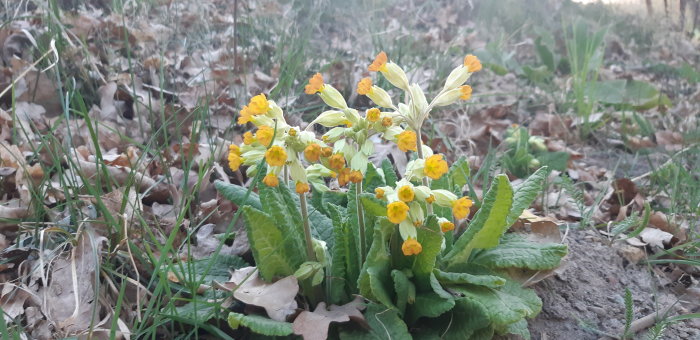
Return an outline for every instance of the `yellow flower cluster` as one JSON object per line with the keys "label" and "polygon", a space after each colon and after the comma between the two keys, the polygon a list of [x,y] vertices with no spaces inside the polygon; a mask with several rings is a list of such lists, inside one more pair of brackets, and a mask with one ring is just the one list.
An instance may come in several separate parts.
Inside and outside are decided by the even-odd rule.
{"label": "yellow flower cluster", "polygon": [[[468,218],[473,202],[467,197],[460,198],[446,190],[430,190],[430,181],[442,178],[449,170],[447,161],[422,143],[420,133],[422,125],[433,109],[472,98],[472,87],[464,85],[472,73],[482,70],[479,58],[468,54],[461,64],[450,73],[443,88],[432,100],[428,101],[422,89],[416,84],[411,84],[402,68],[390,60],[385,52],[380,52],[366,69],[371,72],[378,72],[391,84],[404,93],[405,103],[394,104],[392,97],[386,90],[374,84],[371,77],[362,78],[357,85],[357,93],[370,99],[376,107],[369,108],[362,115],[355,109],[349,107],[340,92],[325,81],[320,73],[314,74],[305,86],[305,94],[318,95],[331,109],[320,113],[304,130],[287,124],[281,108],[263,94],[256,95],[243,107],[238,118],[238,124],[252,123],[257,129],[244,133],[242,146],[230,145],[228,158],[229,166],[233,172],[245,165],[250,176],[255,170],[254,164],[264,160],[268,168],[262,182],[269,186],[279,186],[280,175],[284,169],[285,181],[291,180],[298,194],[303,195],[310,191],[312,185],[319,190],[328,190],[325,178],[335,178],[340,187],[353,183],[361,184],[378,137],[395,144],[402,152],[416,152],[418,156],[408,164],[403,179],[393,187],[380,187],[375,190],[375,196],[387,202],[387,218],[398,226],[403,241],[402,252],[407,256],[419,254],[423,249],[417,237],[416,228],[422,227],[427,212],[431,213],[433,204],[451,209],[456,220]],[[442,232],[454,230],[456,223],[441,217],[438,221]],[[318,139],[314,132],[316,124],[329,129]]]}

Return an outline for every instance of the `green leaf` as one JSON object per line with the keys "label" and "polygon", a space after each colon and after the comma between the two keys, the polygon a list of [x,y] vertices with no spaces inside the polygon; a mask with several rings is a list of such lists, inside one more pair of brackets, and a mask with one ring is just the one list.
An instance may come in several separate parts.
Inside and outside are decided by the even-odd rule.
{"label": "green leaf", "polygon": [[384,159],[382,162],[381,167],[383,171],[386,185],[391,187],[395,187],[396,183],[398,180],[396,173],[392,164],[388,159]]}
{"label": "green leaf", "polygon": [[570,158],[570,153],[562,151],[554,152],[547,152],[540,152],[536,154],[536,158],[542,166],[546,166],[552,169],[560,171],[565,171],[568,166],[568,162]]}
{"label": "green leaf", "polygon": [[369,214],[374,217],[385,216],[387,215],[386,211],[386,207],[387,203],[385,201],[378,199],[372,194],[367,193],[363,193],[360,198],[366,214]]}
{"label": "green leaf", "polygon": [[452,309],[455,305],[454,299],[450,298],[448,299],[440,296],[433,291],[416,294],[415,303],[409,306],[407,318],[411,324],[423,317],[435,318],[441,315]]}
{"label": "green leaf", "polygon": [[426,291],[430,290],[430,276],[434,269],[437,257],[440,252],[443,239],[442,233],[435,216],[429,216],[425,222],[425,226],[417,229],[417,238],[422,246],[422,252],[416,255],[413,263],[412,270],[415,277],[416,286],[419,291]]}
{"label": "green leaf", "polygon": [[386,185],[384,180],[373,164],[369,163],[367,167],[366,172],[363,179],[363,185],[364,191],[369,192],[374,192],[375,188]]}
{"label": "green leaf", "polygon": [[473,275],[468,273],[450,272],[444,272],[436,268],[433,273],[439,282],[446,285],[451,284],[468,284],[484,286],[492,288],[496,288],[504,285],[506,280],[498,276],[492,275]]}
{"label": "green leaf", "polygon": [[495,330],[500,334],[512,334],[517,335],[524,339],[529,340],[531,339],[531,335],[528,328],[528,324],[525,319],[521,319],[520,321],[507,325],[504,329],[500,330]]}
{"label": "green leaf", "polygon": [[505,175],[498,175],[494,180],[489,190],[485,196],[481,207],[474,217],[468,228],[457,241],[453,248],[445,257],[448,271],[451,265],[458,263],[463,263],[467,262],[473,249],[491,248],[497,245],[501,236],[507,229],[506,219],[512,205],[513,192],[510,183]]}
{"label": "green leaf", "polygon": [[408,331],[408,327],[400,317],[397,311],[375,303],[370,303],[364,314],[366,320],[370,327],[370,331],[354,330],[348,330],[340,333],[340,339],[349,340],[408,340],[413,339],[411,335]]}
{"label": "green leaf", "polygon": [[447,315],[443,316],[440,320],[444,330],[441,334],[445,334],[441,338],[447,340],[454,340],[471,339],[475,340],[486,339],[490,339],[493,333],[493,329],[490,325],[490,320],[483,306],[469,299],[462,298],[457,300],[454,308]]}
{"label": "green leaf", "polygon": [[271,187],[264,185],[260,185],[259,192],[261,202],[264,202],[262,210],[276,222],[276,227],[281,231],[284,236],[284,240],[285,246],[293,253],[305,254],[305,240],[302,238],[304,234],[302,219],[299,209],[299,201],[293,197],[289,189],[284,183],[280,182],[277,187]]}
{"label": "green leaf", "polygon": [[394,283],[394,287],[396,294],[396,305],[400,313],[402,316],[405,312],[407,304],[413,304],[416,298],[416,293],[415,286],[403,272],[398,270],[392,270],[391,275]]}
{"label": "green leaf", "polygon": [[539,36],[535,41],[535,45],[538,56],[543,64],[553,73],[556,69],[553,53],[551,51],[548,46],[543,43],[541,38]]}
{"label": "green leaf", "polygon": [[285,237],[287,236],[278,227],[274,219],[269,215],[250,206],[243,206],[243,214],[245,218],[247,232],[250,243],[253,256],[262,278],[270,282],[276,277],[287,276],[292,275],[304,260],[304,252],[297,249],[291,249],[286,246]]}
{"label": "green leaf", "polygon": [[333,224],[333,229],[335,244],[334,248],[329,248],[332,256],[331,263],[331,268],[330,275],[328,279],[328,297],[331,304],[339,305],[347,301],[348,297],[346,290],[348,283],[346,279],[346,275],[348,271],[346,267],[347,247],[347,229],[348,221],[341,213],[339,207],[329,203],[328,208]]}
{"label": "green leaf", "polygon": [[315,238],[326,242],[327,248],[330,250],[334,248],[335,244],[335,240],[333,228],[333,223],[331,219],[317,210],[309,211],[309,220],[311,228],[312,236]]}
{"label": "green leaf", "polygon": [[340,207],[345,207],[348,203],[347,195],[345,192],[335,191],[325,191],[322,196],[322,203],[325,208],[328,204],[332,204],[336,205]]}
{"label": "green leaf", "polygon": [[[455,187],[461,191],[464,186],[468,183],[470,176],[470,169],[468,160],[465,156],[461,156],[458,160],[453,163],[449,170],[448,174],[452,182],[453,187]],[[451,188],[452,191],[456,189]]]}
{"label": "green leaf", "polygon": [[228,323],[232,329],[237,329],[240,325],[249,328],[252,332],[268,336],[283,336],[293,334],[293,328],[291,323],[272,320],[268,318],[256,315],[247,315],[231,312],[228,317]]}
{"label": "green leaf", "polygon": [[546,167],[542,167],[530,176],[516,188],[513,197],[513,203],[510,209],[505,223],[509,227],[517,220],[524,210],[529,207],[537,196],[542,190],[543,183],[549,173],[549,169]]}
{"label": "green leaf", "polygon": [[460,285],[448,286],[452,290],[461,293],[467,298],[478,303],[483,307],[496,329],[502,329],[513,323],[518,322],[524,318],[531,318],[537,315],[540,311],[542,306],[542,302],[532,289],[522,289],[519,283],[509,280],[507,280],[504,286],[497,288],[489,288],[484,286],[464,285]]}
{"label": "green leaf", "polygon": [[244,187],[238,185],[222,182],[224,181],[216,181],[215,186],[218,192],[219,192],[227,199],[239,206],[249,205],[259,210],[262,210],[262,205],[261,205],[259,197],[257,193],[251,192],[247,200],[245,199],[248,189]]}
{"label": "green leaf", "polygon": [[383,217],[378,219],[374,227],[374,241],[368,253],[359,278],[358,283],[359,290],[361,295],[371,300],[379,302],[388,307],[393,308],[397,308],[393,304],[391,281],[390,273],[391,269],[390,253],[388,244],[391,237],[395,230],[395,225]]}
{"label": "green leaf", "polygon": [[471,262],[491,268],[524,268],[534,270],[543,270],[552,269],[558,267],[562,258],[566,255],[568,251],[566,245],[555,243],[548,243],[546,244],[530,241],[517,234],[507,234],[502,237],[501,242],[498,246],[477,252]]}

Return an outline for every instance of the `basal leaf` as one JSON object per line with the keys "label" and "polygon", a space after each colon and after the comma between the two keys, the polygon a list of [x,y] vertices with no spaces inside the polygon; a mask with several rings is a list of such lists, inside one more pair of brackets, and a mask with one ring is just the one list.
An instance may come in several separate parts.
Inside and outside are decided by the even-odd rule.
{"label": "basal leaf", "polygon": [[386,185],[391,187],[395,187],[396,183],[398,180],[396,173],[392,164],[388,159],[384,159],[382,162],[381,167],[383,171]]}
{"label": "basal leaf", "polygon": [[470,175],[470,169],[468,161],[465,156],[461,156],[458,160],[453,163],[449,170],[448,174],[454,188],[450,188],[449,190],[457,190],[461,191],[464,186],[468,183]]}
{"label": "basal leaf", "polygon": [[567,246],[562,244],[554,243],[548,243],[546,244],[530,241],[517,234],[507,234],[503,236],[499,245],[493,248],[481,250],[472,258],[472,262],[478,264],[491,268],[524,268],[534,270],[543,270],[556,268],[560,263],[561,259],[567,254]]}
{"label": "basal leaf", "polygon": [[422,252],[416,255],[413,263],[412,270],[415,276],[415,280],[418,291],[430,291],[430,276],[434,269],[437,257],[441,250],[441,246],[443,241],[443,237],[439,225],[435,216],[429,216],[425,222],[425,226],[417,229],[417,234],[418,240],[422,246]]}
{"label": "basal leaf", "polygon": [[549,173],[549,169],[546,167],[542,167],[531,175],[515,189],[515,192],[513,196],[513,203],[505,223],[509,227],[517,220],[524,210],[530,206],[536,197],[542,190],[542,186],[545,179]]}
{"label": "basal leaf", "polygon": [[408,319],[411,324],[423,317],[435,318],[441,315],[452,309],[455,305],[454,299],[446,299],[431,291],[428,292],[418,293],[415,299],[415,303],[409,306],[407,316]]}
{"label": "basal leaf", "polygon": [[262,206],[258,194],[253,192],[250,193],[247,200],[245,198],[248,188],[233,184],[222,182],[224,181],[216,181],[215,186],[218,192],[219,192],[227,199],[239,206],[249,205],[259,210],[262,210]]}
{"label": "basal leaf", "polygon": [[462,298],[455,301],[455,307],[448,313],[440,318],[441,324],[443,328],[441,339],[450,340],[461,340],[466,339],[473,340],[490,339],[493,333],[493,329],[490,325],[490,321],[488,315],[481,305],[469,299]]}
{"label": "basal leaf", "polygon": [[399,270],[392,270],[391,274],[394,284],[394,288],[396,295],[396,305],[400,313],[402,316],[405,312],[407,304],[414,304],[416,296],[416,292],[414,284],[408,278],[405,273]]}
{"label": "basal leaf", "polygon": [[528,328],[528,324],[526,319],[522,319],[519,321],[508,325],[502,329],[497,329],[496,332],[502,335],[509,334],[513,334],[518,336],[524,339],[529,340],[531,339],[531,335]]}
{"label": "basal leaf", "polygon": [[395,230],[395,225],[390,222],[385,218],[379,218],[374,227],[374,241],[368,253],[358,281],[358,285],[361,295],[371,300],[379,302],[388,307],[392,308],[396,308],[393,304],[391,281],[391,265],[389,247],[388,243]]}
{"label": "basal leaf", "polygon": [[386,185],[384,180],[373,164],[369,163],[367,167],[366,172],[363,179],[363,187],[365,192],[374,192],[375,188]]}
{"label": "basal leaf", "polygon": [[280,182],[277,187],[270,187],[262,184],[259,189],[261,202],[264,202],[263,207],[263,212],[270,216],[276,223],[276,227],[283,233],[285,245],[291,252],[297,252],[301,254],[305,253],[305,241],[303,237],[304,234],[301,215],[299,209],[299,200],[292,196],[288,188],[284,183]]}
{"label": "basal leaf", "polygon": [[373,194],[363,193],[360,198],[361,199],[364,210],[365,213],[370,215],[373,217],[386,216],[386,202],[376,198]]}
{"label": "basal leaf", "polygon": [[271,216],[250,206],[243,206],[243,214],[245,218],[247,232],[255,262],[260,272],[261,277],[267,281],[271,281],[276,277],[292,275],[298,267],[304,260],[304,252],[299,252],[299,250],[287,248],[285,241],[285,236]]}
{"label": "basal leaf", "polygon": [[366,320],[370,327],[370,331],[358,330],[350,330],[341,332],[340,339],[349,340],[409,340],[413,338],[408,331],[408,327],[400,317],[397,311],[375,303],[370,303],[364,313]]}
{"label": "basal leaf", "polygon": [[457,263],[466,263],[473,249],[482,249],[494,247],[498,244],[500,238],[507,228],[506,219],[512,205],[513,194],[510,183],[505,175],[499,175],[494,180],[489,190],[485,196],[481,207],[474,217],[468,228],[463,235],[459,237],[453,248],[445,257],[448,270],[450,265]]}
{"label": "basal leaf", "polygon": [[434,269],[434,274],[438,281],[442,284],[448,285],[453,284],[468,284],[484,286],[494,288],[495,288],[505,285],[505,279],[494,275],[473,275],[468,273],[450,272],[444,272],[438,269]]}
{"label": "basal leaf", "polygon": [[228,317],[228,322],[231,328],[236,329],[240,326],[248,327],[252,332],[268,336],[284,336],[292,334],[293,330],[291,323],[272,320],[263,316],[253,315],[247,315],[231,312]]}
{"label": "basal leaf", "polygon": [[341,304],[347,301],[349,297],[346,291],[347,284],[346,277],[348,272],[346,266],[347,246],[346,242],[347,236],[347,220],[341,213],[340,209],[333,204],[329,204],[328,208],[333,224],[333,230],[335,243],[334,247],[330,248],[331,254],[331,268],[327,283],[328,297],[331,304]]}

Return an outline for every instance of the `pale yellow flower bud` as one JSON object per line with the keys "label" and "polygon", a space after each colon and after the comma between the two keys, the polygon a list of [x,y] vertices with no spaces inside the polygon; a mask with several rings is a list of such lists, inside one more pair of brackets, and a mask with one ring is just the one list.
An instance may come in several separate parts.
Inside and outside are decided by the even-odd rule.
{"label": "pale yellow flower bud", "polygon": [[386,108],[392,108],[393,104],[392,100],[389,94],[383,89],[375,85],[376,86],[372,86],[372,90],[366,94],[368,98],[370,98],[373,102],[379,106]]}
{"label": "pale yellow flower bud", "polygon": [[340,92],[329,84],[324,84],[324,90],[318,93],[322,100],[328,105],[334,108],[343,110],[348,108],[347,104]]}
{"label": "pale yellow flower bud", "polygon": [[443,207],[452,207],[452,203],[456,200],[457,200],[457,196],[453,193],[447,190],[442,189],[438,189],[436,190],[432,190],[432,193],[435,198],[435,204],[436,204]]}
{"label": "pale yellow flower bud", "polygon": [[472,73],[470,73],[468,67],[463,65],[459,65],[449,74],[447,78],[444,86],[443,91],[448,91],[454,89],[463,84],[468,80]]}
{"label": "pale yellow flower bud", "polygon": [[391,84],[405,91],[408,91],[409,85],[407,77],[404,71],[401,67],[396,64],[392,62],[388,62],[385,66],[385,69],[380,71]]}
{"label": "pale yellow flower bud", "polygon": [[318,124],[322,125],[326,127],[334,127],[342,124],[347,119],[345,115],[342,111],[331,110],[325,111],[321,113],[318,117],[311,122],[310,125]]}
{"label": "pale yellow flower bud", "polygon": [[460,99],[463,94],[461,88],[457,87],[443,93],[435,99],[435,106],[445,106],[450,105]]}

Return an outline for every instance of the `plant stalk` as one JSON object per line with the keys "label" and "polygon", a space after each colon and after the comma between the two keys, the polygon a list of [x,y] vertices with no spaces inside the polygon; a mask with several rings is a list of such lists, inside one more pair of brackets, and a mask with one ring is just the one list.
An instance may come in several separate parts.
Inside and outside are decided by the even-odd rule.
{"label": "plant stalk", "polygon": [[304,233],[306,246],[307,260],[308,261],[316,262],[317,261],[313,247],[312,238],[311,236],[309,220],[307,204],[306,196],[305,192],[299,195],[300,199],[301,212],[303,220]]}
{"label": "plant stalk", "polygon": [[366,256],[366,246],[365,227],[364,214],[361,201],[360,196],[363,190],[362,181],[361,181],[356,184],[356,204],[358,220],[359,229],[360,245],[360,250],[362,263],[364,263]]}
{"label": "plant stalk", "polygon": [[[425,160],[423,155],[422,144],[422,137],[421,130],[420,128],[416,130],[417,136],[417,150],[418,158],[421,159]],[[432,203],[426,203],[427,208],[427,212],[428,216],[433,214],[433,210]],[[429,188],[430,186],[429,179],[425,175],[422,179],[422,184],[427,187]]]}

